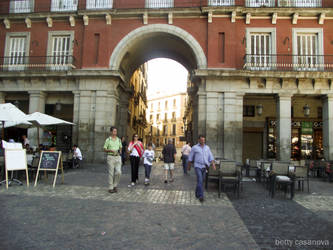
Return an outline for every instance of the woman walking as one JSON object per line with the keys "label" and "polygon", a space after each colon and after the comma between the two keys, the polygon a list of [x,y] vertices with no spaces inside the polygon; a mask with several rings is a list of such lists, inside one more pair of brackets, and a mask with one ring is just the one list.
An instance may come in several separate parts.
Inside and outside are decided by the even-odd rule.
{"label": "woman walking", "polygon": [[138,175],[140,159],[142,157],[144,150],[143,144],[138,139],[138,135],[136,134],[134,134],[130,143],[128,149],[130,155],[131,171],[131,184],[127,186],[130,187],[136,186],[135,185],[138,180]]}

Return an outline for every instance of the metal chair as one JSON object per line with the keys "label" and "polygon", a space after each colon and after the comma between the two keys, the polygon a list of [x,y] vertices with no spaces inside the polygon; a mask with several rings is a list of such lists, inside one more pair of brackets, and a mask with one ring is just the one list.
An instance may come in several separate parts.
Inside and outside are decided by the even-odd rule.
{"label": "metal chair", "polygon": [[307,189],[308,193],[310,192],[309,183],[309,170],[308,166],[296,166],[295,173],[295,182],[299,183],[298,184],[298,189],[304,191],[304,183],[306,180],[307,184]]}
{"label": "metal chair", "polygon": [[224,191],[224,186],[229,184],[233,185],[235,193],[237,190],[237,198],[239,198],[240,187],[240,183],[241,177],[239,167],[237,167],[237,165],[235,161],[221,161],[220,164],[220,174],[219,179],[220,177],[219,184],[219,192],[220,194],[222,187]]}
{"label": "metal chair", "polygon": [[290,189],[290,198],[293,199],[294,195],[294,179],[295,181],[294,172],[294,167],[293,165],[293,170],[290,170],[290,163],[286,162],[273,162],[272,165],[272,170],[270,175],[271,181],[270,191],[271,193],[271,197],[274,198],[275,192],[278,187],[283,187],[285,196],[286,196],[289,187]]}
{"label": "metal chair", "polygon": [[[216,169],[215,171],[212,167],[209,167],[206,173],[205,184],[205,189],[209,188],[208,187],[208,183],[209,179],[213,179],[218,180],[218,182],[220,181],[219,177],[220,173],[219,174],[220,165],[219,163],[215,163]],[[218,195],[220,198],[220,189],[217,191],[219,192]]]}

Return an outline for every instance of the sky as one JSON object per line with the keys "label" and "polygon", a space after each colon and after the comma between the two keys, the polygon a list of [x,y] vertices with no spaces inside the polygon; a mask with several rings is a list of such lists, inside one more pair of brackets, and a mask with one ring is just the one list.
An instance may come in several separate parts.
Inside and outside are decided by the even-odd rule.
{"label": "sky", "polygon": [[173,60],[164,58],[159,58],[148,61],[148,88],[147,95],[159,91],[167,93],[177,93],[186,91],[187,79],[188,72],[185,67]]}

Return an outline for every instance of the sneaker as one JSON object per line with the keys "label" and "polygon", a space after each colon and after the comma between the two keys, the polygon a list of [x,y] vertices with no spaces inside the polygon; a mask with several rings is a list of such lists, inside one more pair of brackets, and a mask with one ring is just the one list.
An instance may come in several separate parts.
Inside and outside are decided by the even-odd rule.
{"label": "sneaker", "polygon": [[135,185],[135,183],[133,181],[132,183],[127,186],[130,187],[134,187]]}
{"label": "sneaker", "polygon": [[166,180],[163,182],[167,184],[169,182]]}
{"label": "sneaker", "polygon": [[113,190],[115,189],[109,189],[108,192],[110,193],[114,193],[117,192]]}
{"label": "sneaker", "polygon": [[114,187],[113,191],[116,193],[118,192],[117,187]]}

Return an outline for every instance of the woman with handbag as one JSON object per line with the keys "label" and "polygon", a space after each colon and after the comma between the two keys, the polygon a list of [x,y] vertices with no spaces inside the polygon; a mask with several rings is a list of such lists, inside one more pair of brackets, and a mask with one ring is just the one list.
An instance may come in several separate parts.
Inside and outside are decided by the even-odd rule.
{"label": "woman with handbag", "polygon": [[128,149],[130,155],[131,171],[131,184],[128,185],[128,187],[133,187],[138,181],[138,174],[139,170],[140,158],[142,157],[144,150],[144,148],[142,142],[138,140],[138,135],[136,134],[134,134],[130,143]]}

